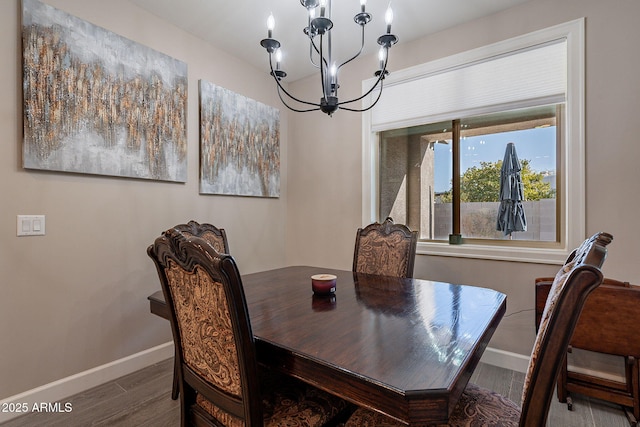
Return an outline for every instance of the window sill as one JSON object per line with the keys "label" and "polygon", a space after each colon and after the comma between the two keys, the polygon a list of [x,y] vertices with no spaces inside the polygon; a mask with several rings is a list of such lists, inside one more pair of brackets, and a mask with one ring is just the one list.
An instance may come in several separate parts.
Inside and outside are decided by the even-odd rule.
{"label": "window sill", "polygon": [[437,242],[419,242],[417,248],[417,254],[426,255],[443,256],[480,259],[544,264],[561,265],[564,263],[570,252],[563,248],[551,248],[547,247],[543,248],[487,245],[468,243],[457,245],[453,245],[445,242],[441,243]]}

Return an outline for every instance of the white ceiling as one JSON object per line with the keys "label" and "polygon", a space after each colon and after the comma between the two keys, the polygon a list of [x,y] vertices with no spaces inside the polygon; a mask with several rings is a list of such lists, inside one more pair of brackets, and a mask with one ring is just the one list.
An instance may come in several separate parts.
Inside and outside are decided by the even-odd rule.
{"label": "white ceiling", "polygon": [[[307,24],[307,12],[298,0],[130,0],[135,4],[251,64],[267,73],[269,69],[267,52],[260,45],[260,40],[267,37],[266,22],[268,15],[273,12],[276,23],[273,37],[281,42],[283,54],[282,68],[288,73],[287,81],[293,81],[316,73],[308,58],[309,43],[302,30]],[[399,44],[526,2],[526,0],[394,0],[391,4],[394,12],[392,31],[399,39]],[[360,0],[335,0],[333,4],[332,19],[334,23],[333,36],[334,55],[339,63],[354,55],[360,47],[361,28],[353,21],[354,15],[360,11]],[[377,52],[378,46],[375,39],[385,31],[384,15],[390,0],[368,0],[366,9],[372,16],[372,20],[366,27],[366,37],[365,54]]]}

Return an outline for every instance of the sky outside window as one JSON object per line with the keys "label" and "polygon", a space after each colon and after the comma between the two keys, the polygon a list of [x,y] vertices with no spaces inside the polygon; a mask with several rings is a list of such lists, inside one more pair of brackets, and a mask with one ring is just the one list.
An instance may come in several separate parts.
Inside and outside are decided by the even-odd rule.
{"label": "sky outside window", "polygon": [[[515,144],[519,160],[529,160],[531,169],[536,172],[556,172],[556,126],[547,127],[468,137],[464,137],[461,141],[460,160],[462,173],[473,166],[480,167],[482,162],[495,162],[503,159],[506,146],[510,141]],[[452,174],[450,162],[451,154],[451,141],[447,144],[438,143],[434,145],[436,169],[434,187],[436,193],[446,192],[451,189],[451,178]]]}

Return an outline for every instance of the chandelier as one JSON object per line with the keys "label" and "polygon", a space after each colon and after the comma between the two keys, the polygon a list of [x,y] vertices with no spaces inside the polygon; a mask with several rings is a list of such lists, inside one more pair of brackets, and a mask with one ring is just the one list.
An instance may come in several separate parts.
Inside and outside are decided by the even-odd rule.
{"label": "chandelier", "polygon": [[[366,12],[366,0],[360,0],[360,12],[354,16],[355,23],[361,26],[362,38],[360,49],[355,55],[338,65],[332,51],[332,33],[333,23],[331,19],[331,0],[300,0],[301,5],[308,10],[308,25],[302,30],[309,40],[309,59],[314,66],[319,69],[322,88],[322,96],[319,103],[302,100],[292,95],[282,86],[281,81],[288,74],[280,68],[282,55],[280,49],[281,43],[272,37],[275,24],[274,16],[270,15],[267,21],[268,37],[259,43],[265,48],[269,55],[270,73],[277,85],[277,90],[281,101],[288,109],[297,112],[321,111],[331,116],[336,110],[341,109],[356,112],[362,112],[370,109],[377,103],[381,96],[384,77],[389,74],[387,70],[388,54],[389,48],[398,42],[398,38],[391,33],[391,25],[393,18],[393,13],[390,5],[385,13],[386,32],[376,39],[380,47],[378,56],[379,68],[374,74],[377,79],[370,89],[360,97],[344,101],[339,101],[338,94],[339,85],[338,75],[340,68],[358,57],[363,51],[365,43],[365,25],[371,21],[371,15]],[[379,86],[380,90],[376,99],[371,105],[362,109],[346,107],[346,105],[362,100]],[[304,109],[291,107],[284,98],[283,94],[290,100],[309,106]],[[275,68],[273,61],[275,55]]]}

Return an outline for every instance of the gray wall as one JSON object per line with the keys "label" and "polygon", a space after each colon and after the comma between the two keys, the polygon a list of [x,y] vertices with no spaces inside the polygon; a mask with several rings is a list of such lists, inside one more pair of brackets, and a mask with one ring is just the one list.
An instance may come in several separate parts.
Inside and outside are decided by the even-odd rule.
{"label": "gray wall", "polygon": [[[4,398],[148,349],[171,340],[170,328],[166,321],[150,314],[146,297],[159,288],[157,273],[145,249],[160,232],[176,224],[192,219],[226,228],[232,250],[243,274],[285,265],[285,231],[287,192],[287,112],[281,112],[281,197],[277,199],[213,196],[199,196],[198,191],[198,79],[204,79],[266,104],[278,106],[278,99],[264,70],[257,70],[145,12],[125,0],[50,0],[48,4],[188,63],[188,179],[186,184],[23,170],[21,166],[22,120],[20,0],[3,0],[0,4],[0,197],[0,399]],[[16,237],[16,218],[18,214],[46,214],[46,237]]]}

